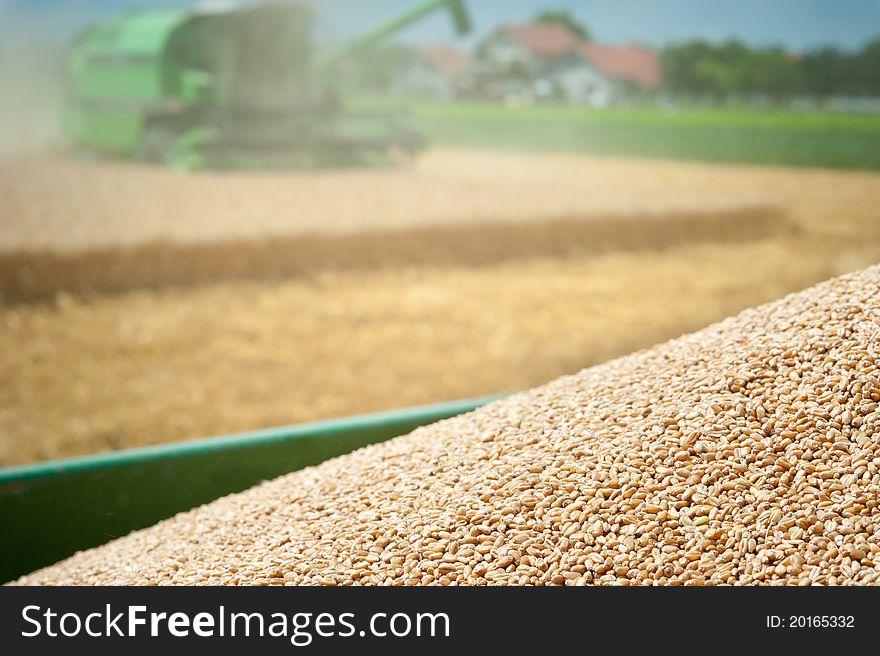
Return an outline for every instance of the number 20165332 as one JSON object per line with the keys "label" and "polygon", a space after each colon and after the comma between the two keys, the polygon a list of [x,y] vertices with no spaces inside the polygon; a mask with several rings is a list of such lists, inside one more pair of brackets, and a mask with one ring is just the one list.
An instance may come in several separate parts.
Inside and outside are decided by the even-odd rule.
{"label": "number 20165332", "polygon": [[844,615],[798,615],[784,616],[770,615],[766,617],[766,627],[772,629],[784,629],[788,628],[797,629],[846,629],[855,627],[855,617]]}

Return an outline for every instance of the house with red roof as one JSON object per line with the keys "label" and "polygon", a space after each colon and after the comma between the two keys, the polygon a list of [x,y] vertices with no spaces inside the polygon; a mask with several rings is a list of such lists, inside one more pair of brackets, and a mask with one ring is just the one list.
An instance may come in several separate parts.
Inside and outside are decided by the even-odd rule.
{"label": "house with red roof", "polygon": [[661,68],[660,59],[657,53],[637,44],[615,45],[592,43],[587,43],[580,46],[579,51],[586,60],[609,79],[634,85],[642,90],[650,92],[659,90],[661,82]]}
{"label": "house with red roof", "polygon": [[519,25],[504,25],[494,32],[478,46],[476,68],[484,78],[494,79],[501,96],[511,93],[530,94],[537,100],[548,99],[564,100],[571,103],[601,106],[636,93],[650,93],[658,90],[661,83],[661,67],[658,53],[636,44],[620,45],[586,42],[566,26],[554,23],[532,23]]}

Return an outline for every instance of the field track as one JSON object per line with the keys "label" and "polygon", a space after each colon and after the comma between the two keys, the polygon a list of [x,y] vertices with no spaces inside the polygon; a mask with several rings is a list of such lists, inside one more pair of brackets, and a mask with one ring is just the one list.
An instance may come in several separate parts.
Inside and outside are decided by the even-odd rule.
{"label": "field track", "polygon": [[688,210],[667,214],[546,219],[537,223],[513,222],[366,231],[360,234],[331,235],[311,233],[253,240],[190,243],[156,242],[139,246],[70,252],[30,251],[0,254],[0,295],[11,302],[51,297],[60,292],[118,292],[136,288],[153,288],[240,279],[274,279],[310,275],[323,271],[353,271],[417,265],[445,266],[454,265],[485,266],[508,260],[535,257],[568,257],[619,251],[655,250],[691,243],[744,241],[765,238],[791,229],[780,209],[769,205],[742,206],[702,211]]}

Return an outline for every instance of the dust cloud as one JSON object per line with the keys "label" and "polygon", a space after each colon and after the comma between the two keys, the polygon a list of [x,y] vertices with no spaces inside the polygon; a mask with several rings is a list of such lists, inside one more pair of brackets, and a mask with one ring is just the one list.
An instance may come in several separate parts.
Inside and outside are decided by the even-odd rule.
{"label": "dust cloud", "polygon": [[22,151],[40,150],[57,143],[64,95],[64,61],[68,39],[61,35],[54,36],[12,7],[12,3],[0,1],[0,156],[13,156]]}

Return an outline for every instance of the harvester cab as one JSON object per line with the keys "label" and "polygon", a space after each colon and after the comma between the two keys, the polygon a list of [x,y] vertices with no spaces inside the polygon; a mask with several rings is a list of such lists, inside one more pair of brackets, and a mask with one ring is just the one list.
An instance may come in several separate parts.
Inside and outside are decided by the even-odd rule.
{"label": "harvester cab", "polygon": [[74,44],[68,63],[70,97],[65,113],[64,130],[69,140],[79,148],[136,160],[163,163],[179,168],[344,164],[375,160],[394,152],[415,153],[423,146],[424,138],[397,114],[348,112],[335,81],[339,66],[434,12],[449,11],[460,35],[471,29],[463,0],[430,0],[329,52],[319,52],[314,39],[315,18],[309,6],[296,3],[262,3],[181,11],[133,11],[86,30]]}

